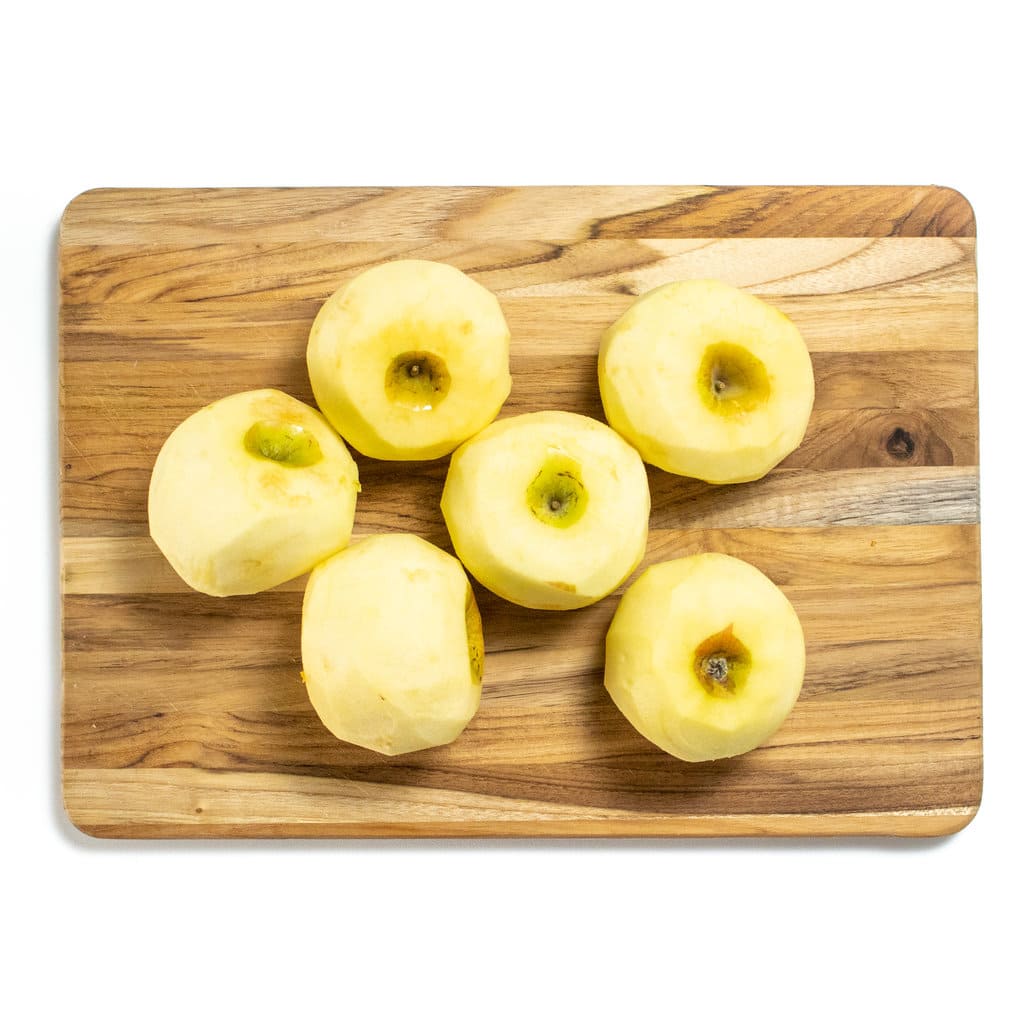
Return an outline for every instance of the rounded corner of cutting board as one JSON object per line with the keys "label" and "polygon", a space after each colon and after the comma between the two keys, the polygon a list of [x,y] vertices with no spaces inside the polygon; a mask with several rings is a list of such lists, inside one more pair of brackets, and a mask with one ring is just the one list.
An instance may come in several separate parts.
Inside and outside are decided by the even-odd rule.
{"label": "rounded corner of cutting board", "polygon": [[965,194],[956,187],[945,185],[936,185],[932,187],[943,208],[946,218],[960,237],[976,237],[977,231],[977,218],[973,204]]}
{"label": "rounded corner of cutting board", "polygon": [[82,803],[82,794],[71,784],[67,771],[63,771],[61,782],[61,811],[63,815],[61,823],[65,831],[68,824],[74,829],[76,834],[72,836],[73,840],[84,837],[90,840],[109,838],[109,832],[93,821],[88,812],[88,808]]}

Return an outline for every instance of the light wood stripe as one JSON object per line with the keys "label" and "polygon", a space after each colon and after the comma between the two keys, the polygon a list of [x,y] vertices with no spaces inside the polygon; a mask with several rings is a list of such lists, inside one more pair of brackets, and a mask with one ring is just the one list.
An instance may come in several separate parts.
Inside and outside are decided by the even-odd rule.
{"label": "light wood stripe", "polygon": [[647,836],[846,835],[930,836],[947,834],[967,825],[977,808],[964,806],[844,814],[650,815],[641,817],[625,812],[501,798],[460,798],[448,791],[292,776],[202,772],[194,769],[138,770],[70,770],[65,777],[65,799],[75,825],[90,834],[109,837],[328,836],[629,836],[641,831]]}
{"label": "light wood stripe", "polygon": [[727,491],[666,474],[652,474],[652,503],[657,499],[662,512],[651,519],[660,528],[731,528],[761,526],[839,526],[974,523],[978,521],[979,498],[977,469],[970,467],[909,467],[897,470],[777,470],[759,482],[758,490],[748,484],[730,486]]}
{"label": "light wood stripe", "polygon": [[[769,551],[773,579],[788,585],[819,583],[826,578],[832,583],[874,587],[889,584],[927,584],[976,581],[978,573],[978,527],[971,524],[919,527],[869,527],[712,530],[695,528],[651,531],[643,567],[662,560],[705,551],[720,551],[750,560],[762,559]],[[68,537],[62,540],[62,585],[65,595],[192,593],[173,571],[149,537]],[[303,592],[305,575],[275,588],[279,592]],[[440,530],[432,540],[450,549]],[[353,541],[371,534],[357,530]]]}

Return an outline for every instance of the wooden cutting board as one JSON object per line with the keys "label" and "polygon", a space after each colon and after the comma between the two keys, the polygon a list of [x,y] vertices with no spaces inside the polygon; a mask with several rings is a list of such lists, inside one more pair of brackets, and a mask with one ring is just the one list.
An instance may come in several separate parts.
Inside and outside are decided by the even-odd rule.
{"label": "wooden cutting board", "polygon": [[[938,188],[586,188],[92,190],[70,203],[60,227],[60,369],[63,614],[63,781],[67,811],[78,828],[97,836],[218,836],[944,834],[964,826],[977,810],[981,787],[981,691],[975,227],[971,207],[956,191]],[[477,588],[488,648],[480,712],[456,744],[392,759],[340,743],[321,727],[298,676],[302,578],[253,598],[214,599],[191,592],[176,578],[147,535],[146,495],[153,458],[172,427],[202,405],[235,391],[274,386],[311,403],[303,350],[319,304],[345,279],[379,261],[410,256],[451,262],[497,293],[512,328],[513,391],[502,415],[558,407],[602,418],[596,375],[598,335],[638,294],[673,278],[717,277],[748,289],[781,307],[801,328],[813,356],[818,396],[805,443],[766,479],[720,489],[650,470],[653,507],[647,563],[708,549],[751,560],[782,586],[804,622],[808,651],[805,689],[789,720],[765,748],[726,762],[690,765],[663,754],[632,730],[602,689],[603,638],[618,596],[576,613],[529,612]],[[362,459],[356,534],[411,530],[451,550],[438,506],[447,461],[397,465]]]}

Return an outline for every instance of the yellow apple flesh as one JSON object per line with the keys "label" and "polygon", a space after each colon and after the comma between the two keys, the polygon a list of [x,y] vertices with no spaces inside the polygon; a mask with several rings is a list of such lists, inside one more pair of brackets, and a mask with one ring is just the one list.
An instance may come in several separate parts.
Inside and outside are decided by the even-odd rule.
{"label": "yellow apple flesh", "polygon": [[452,457],[440,505],[457,554],[476,579],[502,598],[529,608],[555,610],[578,608],[594,603],[615,589],[635,568],[645,552],[650,502],[646,471],[638,454],[604,423],[571,413],[550,411],[527,414],[499,420],[459,448]]}
{"label": "yellow apple flesh", "polygon": [[301,641],[303,674],[310,700],[324,724],[337,738],[384,754],[395,755],[450,743],[458,737],[478,709],[483,671],[484,647],[480,615],[466,574],[455,558],[416,536],[405,534],[383,534],[359,541],[312,570],[303,602]]}
{"label": "yellow apple flesh", "polygon": [[322,306],[311,329],[307,350],[307,365],[315,397],[327,418],[350,444],[364,455],[385,460],[425,460],[444,456],[495,418],[510,391],[509,330],[497,300],[491,292],[452,266],[425,260],[398,260],[371,268],[339,288]]}
{"label": "yellow apple flesh", "polygon": [[811,359],[799,330],[782,312],[752,295],[716,280],[691,280],[664,285],[640,297],[602,337],[599,356],[599,385],[608,423],[634,445],[646,461],[669,472],[719,485],[760,479],[802,442],[815,396]]}
{"label": "yellow apple flesh", "polygon": [[805,670],[805,648],[801,624],[789,601],[770,579],[750,564],[727,555],[711,553],[664,562],[648,568],[624,594],[606,637],[605,687],[620,711],[643,736],[673,756],[692,763],[740,755],[764,743],[780,726],[799,697]]}
{"label": "yellow apple flesh", "polygon": [[214,597],[256,593],[307,572],[320,561],[344,547],[350,539],[359,484],[357,466],[342,441],[318,411],[281,392],[269,389],[235,394],[208,405],[187,418],[169,435],[156,459],[149,488],[148,513],[151,536],[180,577],[194,589]]}

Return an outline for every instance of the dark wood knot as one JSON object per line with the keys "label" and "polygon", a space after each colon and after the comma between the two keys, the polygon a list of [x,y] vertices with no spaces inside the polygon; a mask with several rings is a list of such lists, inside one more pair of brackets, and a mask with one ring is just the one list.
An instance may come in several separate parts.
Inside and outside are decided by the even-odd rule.
{"label": "dark wood knot", "polygon": [[885,444],[886,451],[895,459],[903,461],[909,460],[914,454],[916,444],[911,434],[902,427],[897,427],[888,438]]}

